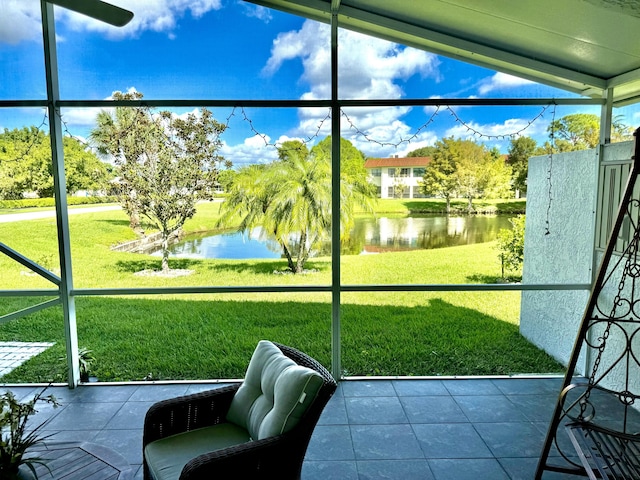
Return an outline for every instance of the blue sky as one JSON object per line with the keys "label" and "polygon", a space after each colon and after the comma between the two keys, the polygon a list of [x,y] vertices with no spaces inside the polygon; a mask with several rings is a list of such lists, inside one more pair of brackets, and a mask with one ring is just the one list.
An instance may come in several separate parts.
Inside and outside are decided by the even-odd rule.
{"label": "blue sky", "polygon": [[[62,99],[108,99],[113,91],[137,90],[150,99],[327,99],[330,94],[328,26],[237,0],[111,0],[135,12],[134,20],[123,29],[116,29],[56,7],[60,83]],[[569,93],[443,57],[347,31],[340,30],[340,97],[345,98],[430,98],[573,97]],[[401,155],[446,136],[471,137],[507,153],[508,139],[492,137],[520,133],[544,108],[538,107],[442,107],[434,117],[434,108],[410,107],[374,108],[345,110],[342,135],[370,157]],[[223,137],[223,154],[236,165],[268,161],[276,157],[275,143],[294,138],[305,139],[312,144],[330,134],[326,109],[255,109],[236,110],[213,108],[215,118],[230,125]],[[38,0],[0,0],[0,100],[45,98],[44,70]],[[65,109],[62,113],[68,133],[85,139],[94,124],[95,109]],[[0,109],[0,129],[42,123],[41,109]],[[547,138],[546,128],[554,113],[551,108],[523,132],[541,143]],[[597,107],[556,107],[555,118],[578,112],[600,113]],[[634,109],[623,113],[627,124],[639,121]]]}

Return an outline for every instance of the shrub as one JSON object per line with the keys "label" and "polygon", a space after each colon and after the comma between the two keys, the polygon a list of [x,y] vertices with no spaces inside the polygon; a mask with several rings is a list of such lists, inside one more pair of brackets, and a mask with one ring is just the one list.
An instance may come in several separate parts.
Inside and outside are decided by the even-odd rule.
{"label": "shrub", "polygon": [[501,229],[498,234],[498,247],[503,264],[508,270],[517,271],[521,269],[523,264],[524,252],[525,215],[521,214],[514,217],[509,220],[512,225],[513,229]]}
{"label": "shrub", "polygon": [[[55,198],[28,198],[30,199],[8,200],[0,200],[0,208],[9,209],[29,208],[40,207],[51,207],[55,206]],[[67,197],[67,205],[82,205],[108,203],[117,203],[116,197],[112,196],[92,196],[88,197]]]}

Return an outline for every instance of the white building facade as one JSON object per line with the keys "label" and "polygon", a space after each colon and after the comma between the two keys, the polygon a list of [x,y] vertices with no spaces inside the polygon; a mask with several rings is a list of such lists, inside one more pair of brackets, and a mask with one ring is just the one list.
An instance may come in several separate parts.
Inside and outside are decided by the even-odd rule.
{"label": "white building facade", "polygon": [[395,157],[391,158],[372,158],[365,161],[365,168],[367,169],[369,181],[376,186],[379,198],[425,198],[425,194],[421,192],[420,185],[422,181],[426,167],[431,161],[431,157],[410,157],[402,158]]}

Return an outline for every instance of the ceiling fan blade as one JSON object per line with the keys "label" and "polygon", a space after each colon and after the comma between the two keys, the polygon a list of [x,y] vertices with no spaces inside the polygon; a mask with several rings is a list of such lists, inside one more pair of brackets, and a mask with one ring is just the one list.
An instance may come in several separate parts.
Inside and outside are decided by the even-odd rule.
{"label": "ceiling fan blade", "polygon": [[106,23],[119,27],[126,25],[133,17],[133,13],[125,9],[97,0],[47,0],[48,2],[82,14]]}

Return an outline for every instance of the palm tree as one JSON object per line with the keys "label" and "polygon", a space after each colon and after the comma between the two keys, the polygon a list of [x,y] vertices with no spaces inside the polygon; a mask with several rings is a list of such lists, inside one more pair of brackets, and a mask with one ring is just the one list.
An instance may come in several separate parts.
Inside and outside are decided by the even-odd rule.
{"label": "palm tree", "polygon": [[[321,241],[329,238],[331,226],[331,165],[326,155],[314,155],[303,148],[289,149],[287,154],[280,156],[281,160],[268,165],[253,165],[240,169],[235,177],[228,196],[221,208],[222,215],[217,225],[237,223],[239,230],[245,232],[261,225],[265,234],[272,235],[281,247],[289,268],[294,273],[301,273],[314,247]],[[373,197],[372,190],[365,180],[358,180],[352,175],[343,174],[341,184],[341,208],[340,229],[345,235],[352,223],[355,203],[369,208]]]}

